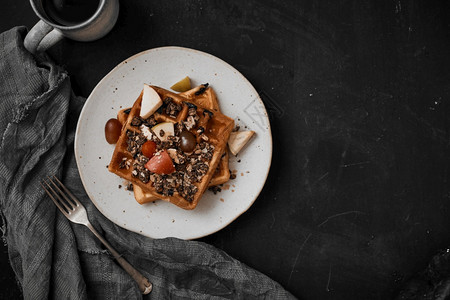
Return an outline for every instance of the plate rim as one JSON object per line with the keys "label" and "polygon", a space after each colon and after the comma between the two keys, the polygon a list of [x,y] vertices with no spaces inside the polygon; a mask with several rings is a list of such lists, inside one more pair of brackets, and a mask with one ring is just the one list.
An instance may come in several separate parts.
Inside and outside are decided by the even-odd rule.
{"label": "plate rim", "polygon": [[240,80],[246,84],[256,96],[254,100],[257,100],[263,106],[265,116],[267,119],[267,123],[268,139],[270,143],[269,159],[267,169],[264,175],[264,180],[262,185],[257,191],[253,200],[249,202],[247,206],[234,216],[230,218],[228,222],[224,222],[222,226],[209,232],[182,239],[187,240],[199,239],[213,234],[227,227],[244,213],[248,211],[260,195],[267,181],[271,168],[273,157],[273,145],[272,128],[266,106],[262,100],[261,96],[247,78],[238,70],[230,64],[218,57],[203,51],[179,46],[162,46],[141,51],[123,60],[119,63],[105,75],[101,79],[92,90],[83,105],[78,117],[74,140],[74,153],[78,171],[84,189],[90,200],[101,214],[112,223],[126,230],[145,236],[153,238],[141,232],[135,231],[131,229],[124,227],[110,219],[93,199],[94,198],[86,188],[85,179],[80,167],[78,143],[79,143],[79,133],[81,125],[81,121],[87,109],[86,107],[92,96],[100,87],[119,67],[128,62],[148,53],[169,50],[175,50],[192,52],[196,54],[206,56],[215,60],[233,71],[236,75],[240,77]]}

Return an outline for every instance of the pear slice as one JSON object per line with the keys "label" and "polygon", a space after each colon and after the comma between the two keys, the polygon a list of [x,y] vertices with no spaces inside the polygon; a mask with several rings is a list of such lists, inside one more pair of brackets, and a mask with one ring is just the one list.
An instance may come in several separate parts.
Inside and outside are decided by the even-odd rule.
{"label": "pear slice", "polygon": [[146,84],[144,84],[143,94],[142,99],[141,105],[140,116],[144,119],[146,119],[152,115],[163,103],[160,96],[159,95],[152,87]]}
{"label": "pear slice", "polygon": [[230,150],[233,155],[237,155],[247,143],[255,133],[254,131],[237,131],[235,132],[231,132],[229,137],[228,144]]}
{"label": "pear slice", "polygon": [[191,89],[191,84],[190,79],[187,75],[186,77],[176,83],[170,87],[173,90],[177,92],[183,92],[187,91]]}
{"label": "pear slice", "polygon": [[152,127],[152,131],[154,132],[161,141],[167,141],[168,136],[173,136],[175,135],[174,128],[174,124],[170,122],[162,122],[164,123],[160,123]]}

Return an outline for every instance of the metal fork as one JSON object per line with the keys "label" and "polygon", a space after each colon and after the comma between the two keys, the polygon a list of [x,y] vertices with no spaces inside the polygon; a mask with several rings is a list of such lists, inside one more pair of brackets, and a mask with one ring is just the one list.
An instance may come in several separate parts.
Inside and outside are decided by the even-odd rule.
{"label": "metal fork", "polygon": [[64,186],[60,180],[53,176],[53,179],[49,177],[40,184],[59,209],[70,221],[87,226],[109,251],[123,268],[137,283],[143,295],[150,293],[152,289],[152,285],[148,279],[132,266],[99,234],[91,224],[88,219],[87,213],[84,207],[74,195]]}

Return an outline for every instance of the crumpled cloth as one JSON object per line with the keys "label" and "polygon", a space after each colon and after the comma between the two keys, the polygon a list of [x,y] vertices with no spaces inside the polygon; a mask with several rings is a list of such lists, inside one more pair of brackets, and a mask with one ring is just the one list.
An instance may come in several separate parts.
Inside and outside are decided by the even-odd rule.
{"label": "crumpled cloth", "polygon": [[441,300],[450,299],[450,249],[445,249],[434,255],[425,269],[419,272],[412,277],[408,279],[397,296],[395,300]]}
{"label": "crumpled cloth", "polygon": [[[73,144],[77,118],[84,102],[83,98],[77,97],[72,93],[69,75],[46,55],[33,56],[23,48],[23,39],[27,31],[22,27],[17,27],[0,34],[0,205],[10,262],[20,284],[25,299],[164,299],[295,299],[292,295],[268,277],[252,269],[212,246],[198,241],[186,241],[174,238],[150,239],[123,229],[109,221],[96,209],[84,191],[74,159]],[[142,297],[137,285],[131,278],[113,259],[109,253],[85,226],[71,223],[59,212],[40,186],[40,180],[53,175],[59,177],[85,206],[92,224],[124,258],[149,278],[153,285],[153,291],[148,295]]]}

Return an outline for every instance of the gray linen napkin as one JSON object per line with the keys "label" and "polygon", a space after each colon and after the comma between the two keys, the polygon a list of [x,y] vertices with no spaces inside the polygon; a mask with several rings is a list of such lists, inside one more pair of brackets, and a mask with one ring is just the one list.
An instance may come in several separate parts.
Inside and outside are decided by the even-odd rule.
{"label": "gray linen napkin", "polygon": [[204,243],[170,238],[153,240],[125,230],[112,223],[100,214],[84,192],[74,160],[73,143],[76,121],[85,99],[73,96],[69,75],[44,55],[34,57],[23,48],[23,41],[27,29],[19,27],[0,34],[0,158],[0,206],[5,226],[5,233],[11,265],[20,283],[25,299],[142,299],[136,283],[120,267],[87,228],[69,222],[56,208],[40,187],[39,180],[48,175],[57,175],[67,185],[86,207],[91,221],[103,236],[133,265],[153,282],[154,289],[147,299],[252,299],[256,298],[277,299],[290,299],[295,298],[277,283],[234,259],[222,251]]}

